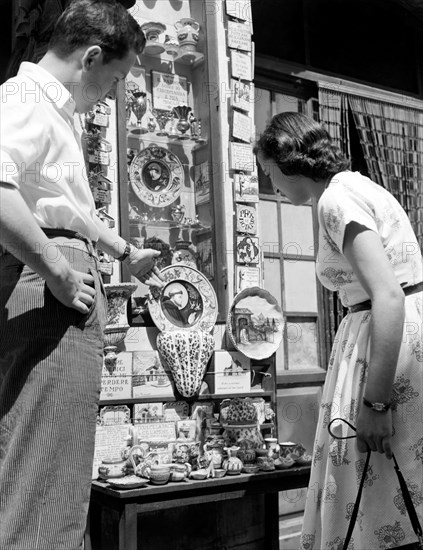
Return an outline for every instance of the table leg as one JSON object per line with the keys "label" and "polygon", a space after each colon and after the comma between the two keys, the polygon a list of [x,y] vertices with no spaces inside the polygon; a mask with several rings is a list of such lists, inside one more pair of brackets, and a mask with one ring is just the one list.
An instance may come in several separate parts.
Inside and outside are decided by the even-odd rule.
{"label": "table leg", "polygon": [[138,550],[137,543],[137,505],[134,503],[123,505],[119,521],[119,550]]}
{"label": "table leg", "polygon": [[265,515],[265,546],[266,550],[279,550],[279,496],[278,491],[264,494],[265,508],[264,507]]}

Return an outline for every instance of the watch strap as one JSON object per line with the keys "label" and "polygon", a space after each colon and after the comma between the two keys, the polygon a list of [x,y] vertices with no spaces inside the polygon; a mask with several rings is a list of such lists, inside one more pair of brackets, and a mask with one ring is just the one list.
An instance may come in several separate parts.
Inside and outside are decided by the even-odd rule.
{"label": "watch strap", "polygon": [[391,402],[386,402],[388,403],[382,402],[371,402],[364,397],[363,398],[363,404],[368,407],[377,412],[386,412],[391,406]]}
{"label": "watch strap", "polygon": [[124,250],[123,254],[116,258],[116,260],[123,262],[127,257],[128,258],[131,252],[131,244],[128,242],[126,242],[125,250]]}

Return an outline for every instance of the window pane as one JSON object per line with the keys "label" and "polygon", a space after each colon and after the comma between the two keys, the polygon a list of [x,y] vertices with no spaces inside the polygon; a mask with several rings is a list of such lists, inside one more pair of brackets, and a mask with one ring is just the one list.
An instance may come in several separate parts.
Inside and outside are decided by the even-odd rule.
{"label": "window pane", "polygon": [[299,107],[300,100],[296,97],[291,96],[286,94],[275,93],[275,114],[283,112],[300,112],[300,105]]}
{"label": "window pane", "polygon": [[317,339],[317,321],[303,320],[299,317],[294,319],[289,319],[287,323],[287,333],[288,359],[289,369],[295,369],[319,367],[319,363]]}
{"label": "window pane", "polygon": [[310,312],[317,313],[317,295],[315,269],[315,263],[311,261],[294,261],[284,260],[285,304],[287,312]]}
{"label": "window pane", "polygon": [[[263,265],[264,270],[263,279],[263,283],[264,289],[271,293],[283,310],[281,294],[281,280],[280,261],[272,258],[264,258]],[[280,371],[284,370],[284,346],[282,342],[276,353],[276,369]]]}
{"label": "window pane", "polygon": [[254,115],[256,131],[257,137],[263,132],[267,124],[270,120],[272,116],[271,98],[271,94],[269,90],[265,90],[260,88],[256,88],[255,91]]}
{"label": "window pane", "polygon": [[278,228],[277,207],[277,203],[271,201],[261,200],[258,207],[259,215],[259,231],[260,239],[264,254],[273,253],[279,253],[280,243],[280,237]]}
{"label": "window pane", "polygon": [[283,254],[293,254],[299,256],[303,255],[314,256],[313,230],[312,215],[312,210],[311,206],[294,206],[290,204],[281,203],[282,234]]}

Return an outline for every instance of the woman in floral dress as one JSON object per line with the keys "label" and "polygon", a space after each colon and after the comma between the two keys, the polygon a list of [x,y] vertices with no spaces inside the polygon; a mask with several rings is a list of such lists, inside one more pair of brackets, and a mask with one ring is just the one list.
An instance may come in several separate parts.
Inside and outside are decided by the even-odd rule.
{"label": "woman in floral dress", "polygon": [[[316,273],[324,286],[338,292],[343,305],[349,309],[338,330],[332,351],[323,394],[314,447],[312,469],[301,539],[301,550],[342,550],[368,447],[373,451],[365,483],[356,525],[348,549],[367,550],[400,546],[416,541],[404,504],[391,458],[394,453],[402,470],[421,523],[423,496],[423,432],[422,257],[418,243],[407,216],[395,198],[383,188],[360,174],[349,170],[349,163],[320,124],[300,113],[283,113],[273,117],[257,144],[255,151],[263,171],[270,177],[276,194],[281,192],[295,205],[305,204],[312,197],[316,199],[319,225],[319,247]],[[334,418],[343,418],[357,427],[356,439],[336,439],[328,433],[328,424]],[[355,434],[345,423],[337,423],[337,437]]]}

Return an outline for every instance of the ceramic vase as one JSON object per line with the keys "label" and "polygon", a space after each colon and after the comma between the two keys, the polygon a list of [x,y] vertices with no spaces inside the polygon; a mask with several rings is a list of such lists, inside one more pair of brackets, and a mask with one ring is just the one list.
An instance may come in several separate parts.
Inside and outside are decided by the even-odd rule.
{"label": "ceramic vase", "polygon": [[222,465],[228,475],[235,475],[240,474],[243,467],[243,464],[241,460],[237,455],[239,448],[238,446],[233,446],[229,447],[225,447],[224,449],[227,453],[229,457],[225,458]]}
{"label": "ceramic vase", "polygon": [[156,119],[159,129],[156,133],[156,135],[161,136],[167,136],[168,132],[165,130],[166,126],[170,119],[171,115],[172,114],[168,111],[160,109],[153,109],[152,113]]}
{"label": "ceramic vase", "polygon": [[183,18],[175,23],[175,27],[177,31],[177,36],[181,50],[184,52],[194,52],[197,50],[197,46],[199,38],[199,31],[200,27],[199,23],[195,20],[191,18]]}
{"label": "ceramic vase", "polygon": [[147,22],[141,25],[141,29],[145,34],[146,38],[146,42],[144,50],[144,53],[150,55],[155,56],[159,55],[165,51],[165,47],[159,40],[159,36],[166,30],[166,26],[159,22]]}
{"label": "ceramic vase", "polygon": [[185,133],[190,129],[191,125],[188,119],[189,114],[192,108],[185,105],[181,105],[173,108],[173,112],[178,119],[176,126],[178,133],[178,138],[183,140],[188,139],[191,137]]}
{"label": "ceramic vase", "polygon": [[176,330],[174,331],[164,331],[160,333],[157,338],[157,347],[164,361],[170,369],[177,389],[182,396],[186,398],[193,397],[199,392],[208,363],[214,349],[214,339],[209,333],[198,330]]}
{"label": "ceramic vase", "polygon": [[105,354],[104,361],[106,367],[110,374],[113,374],[116,366],[117,355],[116,351],[119,344],[124,340],[129,328],[126,309],[127,307],[127,302],[131,295],[137,288],[137,284],[127,283],[118,283],[114,284],[104,284],[107,298],[107,319],[104,337],[104,350]]}

